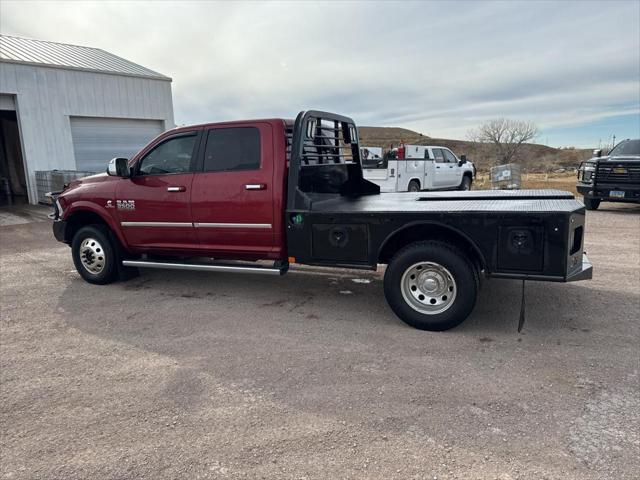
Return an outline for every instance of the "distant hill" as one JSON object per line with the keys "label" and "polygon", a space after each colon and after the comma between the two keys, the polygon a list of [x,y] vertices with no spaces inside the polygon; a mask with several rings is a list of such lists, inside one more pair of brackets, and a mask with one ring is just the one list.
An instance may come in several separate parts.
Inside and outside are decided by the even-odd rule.
{"label": "distant hill", "polygon": [[[360,144],[364,146],[381,147],[386,151],[392,145],[397,146],[401,140],[406,144],[421,145],[439,145],[449,148],[459,156],[465,153],[469,160],[473,161],[479,170],[487,170],[496,163],[496,157],[493,146],[462,140],[432,138],[428,136],[405,128],[359,126]],[[578,166],[580,162],[588,159],[591,155],[591,149],[583,149],[565,148],[559,149],[538,144],[524,144],[515,162],[521,164],[525,170],[533,172],[542,172],[551,171],[562,168],[573,168]]]}
{"label": "distant hill", "polygon": [[397,146],[401,138],[405,143],[418,145],[431,138],[424,135],[408,129],[393,127],[377,127],[363,126],[359,128],[361,144],[363,145],[389,148],[390,143]]}

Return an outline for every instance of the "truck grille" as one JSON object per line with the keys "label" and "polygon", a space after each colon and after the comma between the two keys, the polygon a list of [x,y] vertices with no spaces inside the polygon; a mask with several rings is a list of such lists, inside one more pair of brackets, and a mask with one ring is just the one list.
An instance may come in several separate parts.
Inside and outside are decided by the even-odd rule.
{"label": "truck grille", "polygon": [[640,163],[635,162],[631,163],[608,162],[606,163],[599,163],[597,167],[596,181],[599,183],[631,183],[636,184],[640,183]]}

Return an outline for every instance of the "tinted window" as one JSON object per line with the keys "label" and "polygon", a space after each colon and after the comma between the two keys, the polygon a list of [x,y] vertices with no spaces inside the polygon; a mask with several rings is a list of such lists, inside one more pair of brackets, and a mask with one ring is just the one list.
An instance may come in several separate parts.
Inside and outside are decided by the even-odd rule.
{"label": "tinted window", "polygon": [[444,163],[445,161],[443,153],[444,152],[440,149],[433,149],[433,153],[434,155],[435,161],[440,163]]}
{"label": "tinted window", "polygon": [[185,173],[190,171],[191,161],[196,138],[195,134],[191,135],[176,137],[167,140],[156,147],[144,157],[139,164],[139,173],[145,175],[180,173]]}
{"label": "tinted window", "polygon": [[241,127],[239,128],[223,128],[210,130],[208,133],[205,151],[204,166],[204,171],[225,171],[252,170],[260,168],[260,134],[258,129],[254,127]]}
{"label": "tinted window", "polygon": [[615,148],[608,154],[612,156],[636,155],[640,155],[640,140],[629,140],[621,142]]}
{"label": "tinted window", "polygon": [[454,154],[448,150],[443,150],[446,161],[450,163],[456,163],[457,161],[457,160]]}
{"label": "tinted window", "polygon": [[378,155],[366,148],[360,148],[361,158],[361,163],[363,168],[372,169],[387,169],[387,161]]}

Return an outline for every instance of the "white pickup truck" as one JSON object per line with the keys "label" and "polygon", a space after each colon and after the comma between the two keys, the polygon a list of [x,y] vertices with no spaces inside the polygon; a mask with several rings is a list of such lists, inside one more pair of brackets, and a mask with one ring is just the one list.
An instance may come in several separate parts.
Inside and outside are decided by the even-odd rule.
{"label": "white pickup truck", "polygon": [[375,183],[380,186],[381,192],[415,192],[423,190],[470,190],[475,176],[475,167],[464,155],[458,158],[449,148],[438,146],[402,145],[391,150],[381,159],[374,158],[363,162],[363,174],[364,178]]}

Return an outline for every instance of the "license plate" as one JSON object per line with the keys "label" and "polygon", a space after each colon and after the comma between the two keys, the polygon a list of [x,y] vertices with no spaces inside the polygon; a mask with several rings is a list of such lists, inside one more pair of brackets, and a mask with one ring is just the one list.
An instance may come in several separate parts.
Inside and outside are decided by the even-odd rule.
{"label": "license plate", "polygon": [[625,192],[623,191],[612,190],[609,195],[610,197],[615,198],[624,198],[625,196]]}

